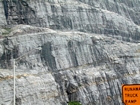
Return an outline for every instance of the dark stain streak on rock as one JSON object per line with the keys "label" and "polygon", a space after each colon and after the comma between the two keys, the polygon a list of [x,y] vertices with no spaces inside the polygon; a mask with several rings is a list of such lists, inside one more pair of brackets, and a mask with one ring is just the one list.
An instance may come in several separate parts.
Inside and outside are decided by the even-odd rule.
{"label": "dark stain streak on rock", "polygon": [[42,46],[42,51],[41,56],[42,60],[44,60],[46,65],[49,66],[49,70],[55,70],[56,69],[56,65],[55,58],[52,54],[52,51],[51,42],[48,42]]}

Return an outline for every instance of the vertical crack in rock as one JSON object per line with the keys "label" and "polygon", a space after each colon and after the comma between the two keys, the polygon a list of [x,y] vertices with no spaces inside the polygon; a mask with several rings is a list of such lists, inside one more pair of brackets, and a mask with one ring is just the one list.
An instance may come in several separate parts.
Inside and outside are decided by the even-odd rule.
{"label": "vertical crack in rock", "polygon": [[5,13],[6,21],[8,18],[8,2],[7,4],[8,0],[4,0],[2,1],[3,3]]}
{"label": "vertical crack in rock", "polygon": [[78,60],[77,62],[76,52],[74,50],[74,46],[72,41],[69,41],[68,44],[68,48],[71,58],[71,59],[73,63],[74,67],[78,66]]}

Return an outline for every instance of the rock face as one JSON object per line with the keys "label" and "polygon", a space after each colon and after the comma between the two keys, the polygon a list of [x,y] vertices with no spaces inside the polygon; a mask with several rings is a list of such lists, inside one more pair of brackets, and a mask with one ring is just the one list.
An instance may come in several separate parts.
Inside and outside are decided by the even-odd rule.
{"label": "rock face", "polygon": [[3,4],[4,3],[0,2],[0,27],[3,26],[5,26],[7,24],[4,11]]}
{"label": "rock face", "polygon": [[[84,105],[115,105],[122,104],[121,97],[121,88],[122,84],[135,83],[139,83],[139,68],[140,63],[139,60],[140,52],[139,54],[140,44],[138,43],[126,42],[109,37],[97,34],[89,34],[81,32],[66,32],[56,31],[48,29],[44,29],[44,31],[40,32],[32,33],[27,30],[33,28],[29,26],[18,26],[20,30],[24,29],[24,33],[19,33],[19,35],[9,37],[6,39],[1,39],[1,67],[6,68],[1,71],[0,80],[1,90],[0,103],[6,105],[12,105],[13,97],[13,91],[12,58],[16,58],[16,99],[17,105],[67,105],[67,101],[80,101]],[[34,27],[34,29],[39,30],[41,29]],[[4,70],[8,68],[9,70]]]}
{"label": "rock face", "polygon": [[34,0],[36,1],[30,0],[3,0],[3,6],[5,13],[5,21],[6,19],[8,25],[21,24],[26,24],[43,27],[47,27],[52,29],[69,30],[76,30],[84,32],[90,32],[100,34],[104,34],[108,35],[109,34],[113,36],[118,38],[120,35],[123,40],[131,41],[132,39],[139,40],[138,34],[140,34],[140,30],[138,25],[140,25],[140,18],[139,20],[140,14],[139,15],[140,10],[139,5],[140,5],[140,1],[138,0],[124,0],[126,1],[114,0],[66,0],[68,1],[62,0]]}
{"label": "rock face", "polygon": [[[75,1],[69,0],[18,0],[3,0],[0,4],[3,9],[0,9],[0,21],[1,30],[0,49],[0,104],[5,105],[13,105],[13,59],[16,59],[16,105],[67,105],[67,102],[72,101],[79,101],[84,105],[123,105],[121,98],[122,98],[121,94],[122,92],[121,88],[122,84],[135,84],[140,82],[140,46],[139,41],[140,30],[139,23],[140,25],[139,15],[140,7],[139,9],[140,1],[138,0],[126,0],[122,1],[116,0],[79,0]],[[10,30],[4,27],[13,27]],[[2,30],[8,31],[5,35]],[[27,24],[25,25],[18,25],[16,24]]]}

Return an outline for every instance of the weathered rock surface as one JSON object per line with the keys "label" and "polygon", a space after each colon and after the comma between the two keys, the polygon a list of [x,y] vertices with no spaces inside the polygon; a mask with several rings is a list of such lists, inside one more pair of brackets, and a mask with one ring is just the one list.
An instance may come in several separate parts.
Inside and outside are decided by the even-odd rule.
{"label": "weathered rock surface", "polygon": [[[109,37],[97,34],[89,34],[81,32],[66,32],[56,31],[48,29],[43,29],[50,31],[32,33],[27,30],[33,28],[29,26],[18,26],[22,29],[27,29],[26,33],[21,33],[21,35],[17,35],[9,37],[6,39],[1,39],[1,67],[5,68],[9,68],[10,70],[1,69],[0,81],[1,89],[0,104],[8,105],[12,105],[13,97],[13,79],[12,64],[12,58],[22,57],[16,61],[16,101],[18,105],[67,105],[67,101],[80,101],[84,105],[117,105],[122,104],[121,97],[121,88],[122,84],[133,83],[139,83],[140,79],[139,77],[140,59],[140,52],[139,54],[140,44],[138,43],[126,42]],[[40,28],[35,27],[36,30],[40,30]]]}
{"label": "weathered rock surface", "polygon": [[3,4],[0,0],[0,27],[3,26],[7,25],[6,18],[5,19],[5,14],[3,6]]}
{"label": "weathered rock surface", "polygon": [[0,18],[0,19],[4,20],[3,22],[7,21],[7,25],[26,24],[35,25],[33,26],[47,27],[52,29],[69,30],[76,30],[84,32],[90,32],[100,34],[110,35],[114,37],[120,38],[124,40],[131,41],[134,39],[139,41],[140,27],[139,29],[140,21],[140,7],[139,9],[140,1],[138,0],[127,0],[123,1],[117,0],[97,0],[66,0],[34,0],[36,1],[30,0],[5,0],[1,3],[3,3],[3,7],[5,12],[5,21],[3,18],[3,13]]}
{"label": "weathered rock surface", "polygon": [[[135,84],[140,82],[140,45],[139,41],[140,35],[140,7],[139,9],[140,1],[138,0],[95,0],[42,0],[3,0],[0,4],[0,62],[0,105],[13,105],[13,59],[17,59],[16,62],[16,105],[67,105],[67,101],[80,101],[84,105],[122,105],[121,94],[121,88],[122,84],[127,84],[131,83]],[[25,25],[16,25],[18,24],[27,24]]]}

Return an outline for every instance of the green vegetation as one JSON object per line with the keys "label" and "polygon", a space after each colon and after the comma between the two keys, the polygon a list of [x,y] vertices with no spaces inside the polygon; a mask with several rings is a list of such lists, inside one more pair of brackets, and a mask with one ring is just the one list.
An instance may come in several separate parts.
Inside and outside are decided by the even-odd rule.
{"label": "green vegetation", "polygon": [[73,101],[71,102],[69,102],[68,105],[83,105],[78,102],[74,101]]}
{"label": "green vegetation", "polygon": [[11,32],[11,28],[6,28],[2,29],[2,35],[7,35]]}

